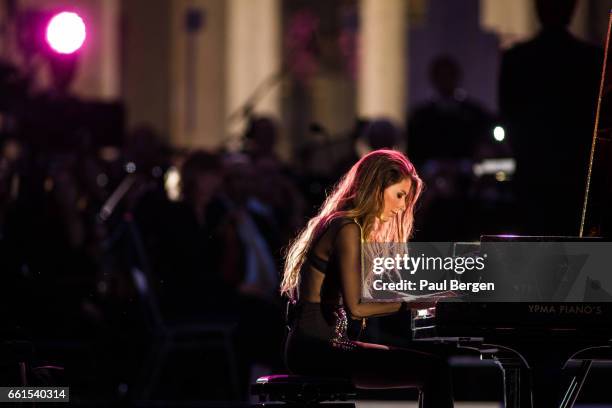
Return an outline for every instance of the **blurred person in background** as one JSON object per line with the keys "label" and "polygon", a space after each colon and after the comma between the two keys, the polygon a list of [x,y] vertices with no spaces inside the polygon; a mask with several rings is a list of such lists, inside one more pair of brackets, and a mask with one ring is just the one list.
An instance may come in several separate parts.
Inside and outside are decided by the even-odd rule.
{"label": "blurred person in background", "polygon": [[493,126],[493,116],[476,102],[471,100],[460,86],[462,79],[461,67],[455,59],[446,55],[440,55],[431,62],[429,69],[429,78],[436,95],[431,101],[416,107],[409,117],[407,123],[407,150],[419,169],[427,186],[420,206],[416,235],[419,240],[457,241],[468,238],[469,224],[464,222],[459,222],[470,210],[469,193],[472,180],[472,165],[475,154],[479,147],[490,139]]}
{"label": "blurred person in background", "polygon": [[515,189],[519,203],[517,219],[522,220],[520,233],[532,235],[578,235],[589,155],[603,59],[603,53],[599,48],[575,38],[567,29],[576,5],[576,0],[534,0],[541,29],[533,39],[515,46],[503,54],[499,82],[499,107],[516,160]]}
{"label": "blurred person in background", "polygon": [[407,122],[407,150],[419,169],[429,160],[449,160],[456,161],[472,159],[475,150],[480,143],[490,136],[492,129],[492,115],[484,109],[481,105],[469,98],[465,90],[461,88],[463,74],[460,65],[453,57],[446,55],[440,55],[432,60],[429,66],[429,79],[435,93],[434,98],[430,101],[415,107],[409,116]]}
{"label": "blurred person in background", "polygon": [[298,182],[294,170],[281,160],[276,152],[279,130],[277,121],[270,117],[251,117],[244,137],[245,143],[245,154],[250,164],[254,182],[251,198],[266,206],[269,212],[269,220],[277,228],[278,242],[272,242],[271,252],[279,269],[281,264],[280,243],[287,242],[304,223],[305,200],[301,192],[295,187]]}
{"label": "blurred person in background", "polygon": [[[254,198],[255,184],[258,180],[248,158],[242,155],[223,157],[219,154],[205,151],[194,151],[187,156],[181,167],[181,201],[168,203],[167,211],[156,215],[160,239],[156,251],[150,251],[155,271],[155,285],[159,292],[162,311],[169,320],[191,321],[195,323],[234,322],[236,326],[233,338],[238,361],[241,391],[246,392],[252,370],[255,364],[277,369],[281,367],[282,317],[277,298],[278,282],[278,269],[271,248],[280,243],[271,209]],[[266,338],[251,335],[260,331],[266,333]]]}
{"label": "blurred person in background", "polygon": [[163,313],[170,319],[198,318],[201,313],[223,301],[226,295],[231,295],[232,289],[228,278],[222,275],[222,262],[225,251],[221,222],[226,213],[224,206],[216,199],[223,179],[221,158],[216,154],[204,151],[194,151],[188,155],[181,168],[181,200],[177,202],[167,202],[151,215],[151,226],[157,230],[153,235],[158,238],[148,241],[150,253]]}
{"label": "blurred person in background", "polygon": [[[278,297],[279,277],[279,260],[282,241],[276,212],[267,199],[260,199],[263,185],[270,184],[267,188],[277,191],[280,187],[273,180],[265,177],[265,173],[258,173],[263,169],[255,167],[248,156],[238,153],[224,157],[224,179],[222,193],[222,199],[227,211],[222,221],[226,254],[222,262],[223,275],[231,279],[232,284],[236,291],[235,305],[239,319],[236,338],[236,346],[241,361],[242,381],[242,389],[247,390],[250,374],[256,364],[277,371],[282,369],[282,351],[283,323],[281,305]],[[265,338],[252,335],[258,332],[267,333]]]}
{"label": "blurred person in background", "polygon": [[351,149],[347,156],[339,160],[334,170],[333,179],[336,180],[344,174],[362,157],[374,150],[385,149],[396,149],[400,147],[403,137],[402,132],[397,125],[387,118],[378,118],[374,119],[360,119],[356,121],[354,127],[348,136],[351,141]]}

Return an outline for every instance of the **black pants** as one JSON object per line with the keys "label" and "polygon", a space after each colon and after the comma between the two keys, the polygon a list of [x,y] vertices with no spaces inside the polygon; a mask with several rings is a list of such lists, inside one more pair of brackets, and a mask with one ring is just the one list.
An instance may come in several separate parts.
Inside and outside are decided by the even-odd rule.
{"label": "black pants", "polygon": [[305,303],[299,308],[291,325],[291,329],[287,338],[285,350],[285,359],[288,369],[295,374],[325,376],[334,376],[350,378],[358,388],[384,389],[389,388],[417,388],[422,392],[422,408],[444,408],[453,406],[450,368],[445,360],[435,355],[414,350],[355,341],[352,348],[340,349],[332,346],[330,340],[334,334],[335,326],[327,319],[319,304]]}

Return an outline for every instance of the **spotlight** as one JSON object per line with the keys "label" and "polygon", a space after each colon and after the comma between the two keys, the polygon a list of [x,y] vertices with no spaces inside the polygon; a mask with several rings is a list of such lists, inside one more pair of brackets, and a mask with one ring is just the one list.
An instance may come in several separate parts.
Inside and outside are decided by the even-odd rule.
{"label": "spotlight", "polygon": [[493,135],[495,140],[499,142],[502,142],[505,138],[505,132],[504,128],[500,126],[496,126],[493,130]]}
{"label": "spotlight", "polygon": [[79,50],[84,43],[86,36],[86,28],[83,20],[77,13],[64,11],[57,14],[52,17],[49,22],[46,29],[46,40],[50,47],[56,52],[62,54],[71,54]]}

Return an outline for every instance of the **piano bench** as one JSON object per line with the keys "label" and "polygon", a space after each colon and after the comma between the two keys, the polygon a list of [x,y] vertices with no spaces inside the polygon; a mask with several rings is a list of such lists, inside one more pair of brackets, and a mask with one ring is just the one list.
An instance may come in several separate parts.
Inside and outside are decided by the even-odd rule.
{"label": "piano bench", "polygon": [[260,406],[267,406],[267,402],[273,401],[286,403],[280,406],[289,407],[293,406],[298,407],[316,407],[323,406],[326,408],[355,408],[355,404],[350,402],[331,404],[319,404],[323,401],[346,401],[356,396],[356,391],[354,386],[350,380],[342,378],[332,378],[294,375],[270,375],[258,378],[255,384],[251,384],[251,395],[255,395],[259,397]]}

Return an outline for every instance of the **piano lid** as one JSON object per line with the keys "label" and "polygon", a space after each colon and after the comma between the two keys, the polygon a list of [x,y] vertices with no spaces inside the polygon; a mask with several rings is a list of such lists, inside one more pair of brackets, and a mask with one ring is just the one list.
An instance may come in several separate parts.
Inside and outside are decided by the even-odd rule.
{"label": "piano lid", "polygon": [[588,165],[588,171],[579,236],[595,236],[608,237],[612,236],[612,61],[610,61],[610,49],[612,25],[612,9],[611,12],[607,34],[599,96],[597,106],[590,157]]}

